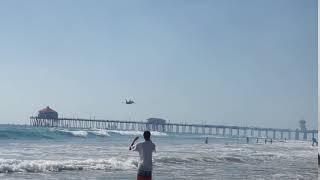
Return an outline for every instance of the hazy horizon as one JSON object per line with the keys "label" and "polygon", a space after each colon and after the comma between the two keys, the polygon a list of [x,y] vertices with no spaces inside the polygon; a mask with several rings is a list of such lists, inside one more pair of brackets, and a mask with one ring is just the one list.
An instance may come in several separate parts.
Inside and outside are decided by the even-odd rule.
{"label": "hazy horizon", "polygon": [[[0,21],[1,25],[0,40],[0,82],[2,83],[0,97],[0,124],[28,124],[30,116],[37,115],[37,111],[49,105],[63,117],[128,120],[144,120],[151,117],[161,118],[175,122],[287,128],[298,128],[298,121],[304,118],[307,122],[307,128],[316,130],[318,121],[317,84],[317,0],[264,0],[260,1],[250,0],[238,1],[234,0],[172,1],[66,1],[24,1],[0,1]],[[129,105],[124,104],[125,99],[133,99],[137,104]]]}

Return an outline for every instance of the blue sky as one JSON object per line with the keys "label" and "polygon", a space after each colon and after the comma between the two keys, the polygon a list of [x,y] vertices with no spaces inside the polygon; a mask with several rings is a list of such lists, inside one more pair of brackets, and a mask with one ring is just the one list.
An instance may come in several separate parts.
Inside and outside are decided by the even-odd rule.
{"label": "blue sky", "polygon": [[[1,84],[0,103],[0,123],[28,123],[28,117],[36,114],[39,109],[49,105],[65,117],[97,118],[101,119],[144,120],[150,117],[166,118],[172,122],[180,122],[290,128],[296,128],[301,117],[306,120],[308,128],[315,128],[317,124],[317,0],[202,0],[150,1],[144,0],[96,1],[66,0],[49,1],[35,0],[26,1],[4,0],[0,2],[0,80]],[[122,104],[125,98],[133,98],[137,103],[133,105]]]}

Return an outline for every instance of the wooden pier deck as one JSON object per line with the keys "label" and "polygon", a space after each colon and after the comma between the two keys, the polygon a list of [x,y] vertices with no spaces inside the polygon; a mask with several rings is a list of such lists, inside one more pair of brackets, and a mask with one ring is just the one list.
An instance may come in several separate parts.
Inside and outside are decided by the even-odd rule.
{"label": "wooden pier deck", "polygon": [[90,129],[95,128],[99,129],[118,130],[132,130],[143,131],[147,130],[171,133],[197,134],[206,135],[216,135],[227,136],[244,137],[248,137],[280,139],[286,139],[305,140],[309,140],[313,138],[318,136],[318,130],[309,130],[303,131],[299,130],[274,128],[246,127],[236,126],[214,125],[192,124],[175,123],[157,124],[153,124],[141,121],[127,121],[113,120],[81,119],[67,118],[47,119],[35,117],[30,117],[30,125],[38,127],[54,127],[67,128]]}

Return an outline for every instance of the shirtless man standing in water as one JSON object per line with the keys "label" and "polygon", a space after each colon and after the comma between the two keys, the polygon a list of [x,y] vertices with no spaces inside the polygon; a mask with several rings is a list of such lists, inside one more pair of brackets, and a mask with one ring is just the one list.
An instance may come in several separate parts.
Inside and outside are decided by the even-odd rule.
{"label": "shirtless man standing in water", "polygon": [[139,152],[140,159],[139,163],[137,176],[137,180],[151,180],[152,178],[152,153],[156,151],[155,149],[155,145],[150,139],[151,134],[149,131],[145,131],[143,134],[145,140],[146,141],[135,144],[139,137],[135,137],[135,138],[129,148],[129,150],[131,150]]}

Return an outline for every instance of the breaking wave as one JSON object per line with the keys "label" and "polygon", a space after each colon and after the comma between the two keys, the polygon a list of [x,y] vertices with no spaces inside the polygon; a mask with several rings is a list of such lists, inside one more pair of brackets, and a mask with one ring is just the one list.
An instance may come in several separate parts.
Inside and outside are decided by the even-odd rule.
{"label": "breaking wave", "polygon": [[43,172],[57,172],[67,170],[106,170],[110,169],[119,170],[127,170],[136,168],[138,164],[138,161],[134,159],[129,159],[112,158],[108,159],[97,159],[75,160],[59,160],[61,161],[55,160],[16,160],[14,159],[10,160],[0,159],[0,173],[24,172],[36,172],[34,173]]}
{"label": "breaking wave", "polygon": [[[121,135],[136,136],[140,136],[144,133],[141,131],[125,131],[117,130],[95,129],[82,129],[52,128],[36,127],[17,125],[0,125],[0,139],[59,139],[77,137],[85,138],[96,137],[108,137],[112,135],[114,136]],[[151,131],[152,136],[167,136],[167,134],[163,132]]]}
{"label": "breaking wave", "polygon": [[110,136],[110,135],[107,131],[107,130],[100,129],[96,129],[96,130],[89,131],[89,133],[90,133],[97,136]]}
{"label": "breaking wave", "polygon": [[[112,130],[108,130],[108,132],[122,135],[134,135],[139,136],[137,135],[141,135],[144,133],[141,131],[126,131]],[[168,136],[167,133],[154,131],[150,131],[152,136]]]}
{"label": "breaking wave", "polygon": [[64,130],[56,130],[64,133],[71,134],[72,136],[81,137],[87,137],[88,133],[88,132],[81,130],[68,130],[62,129]]}

